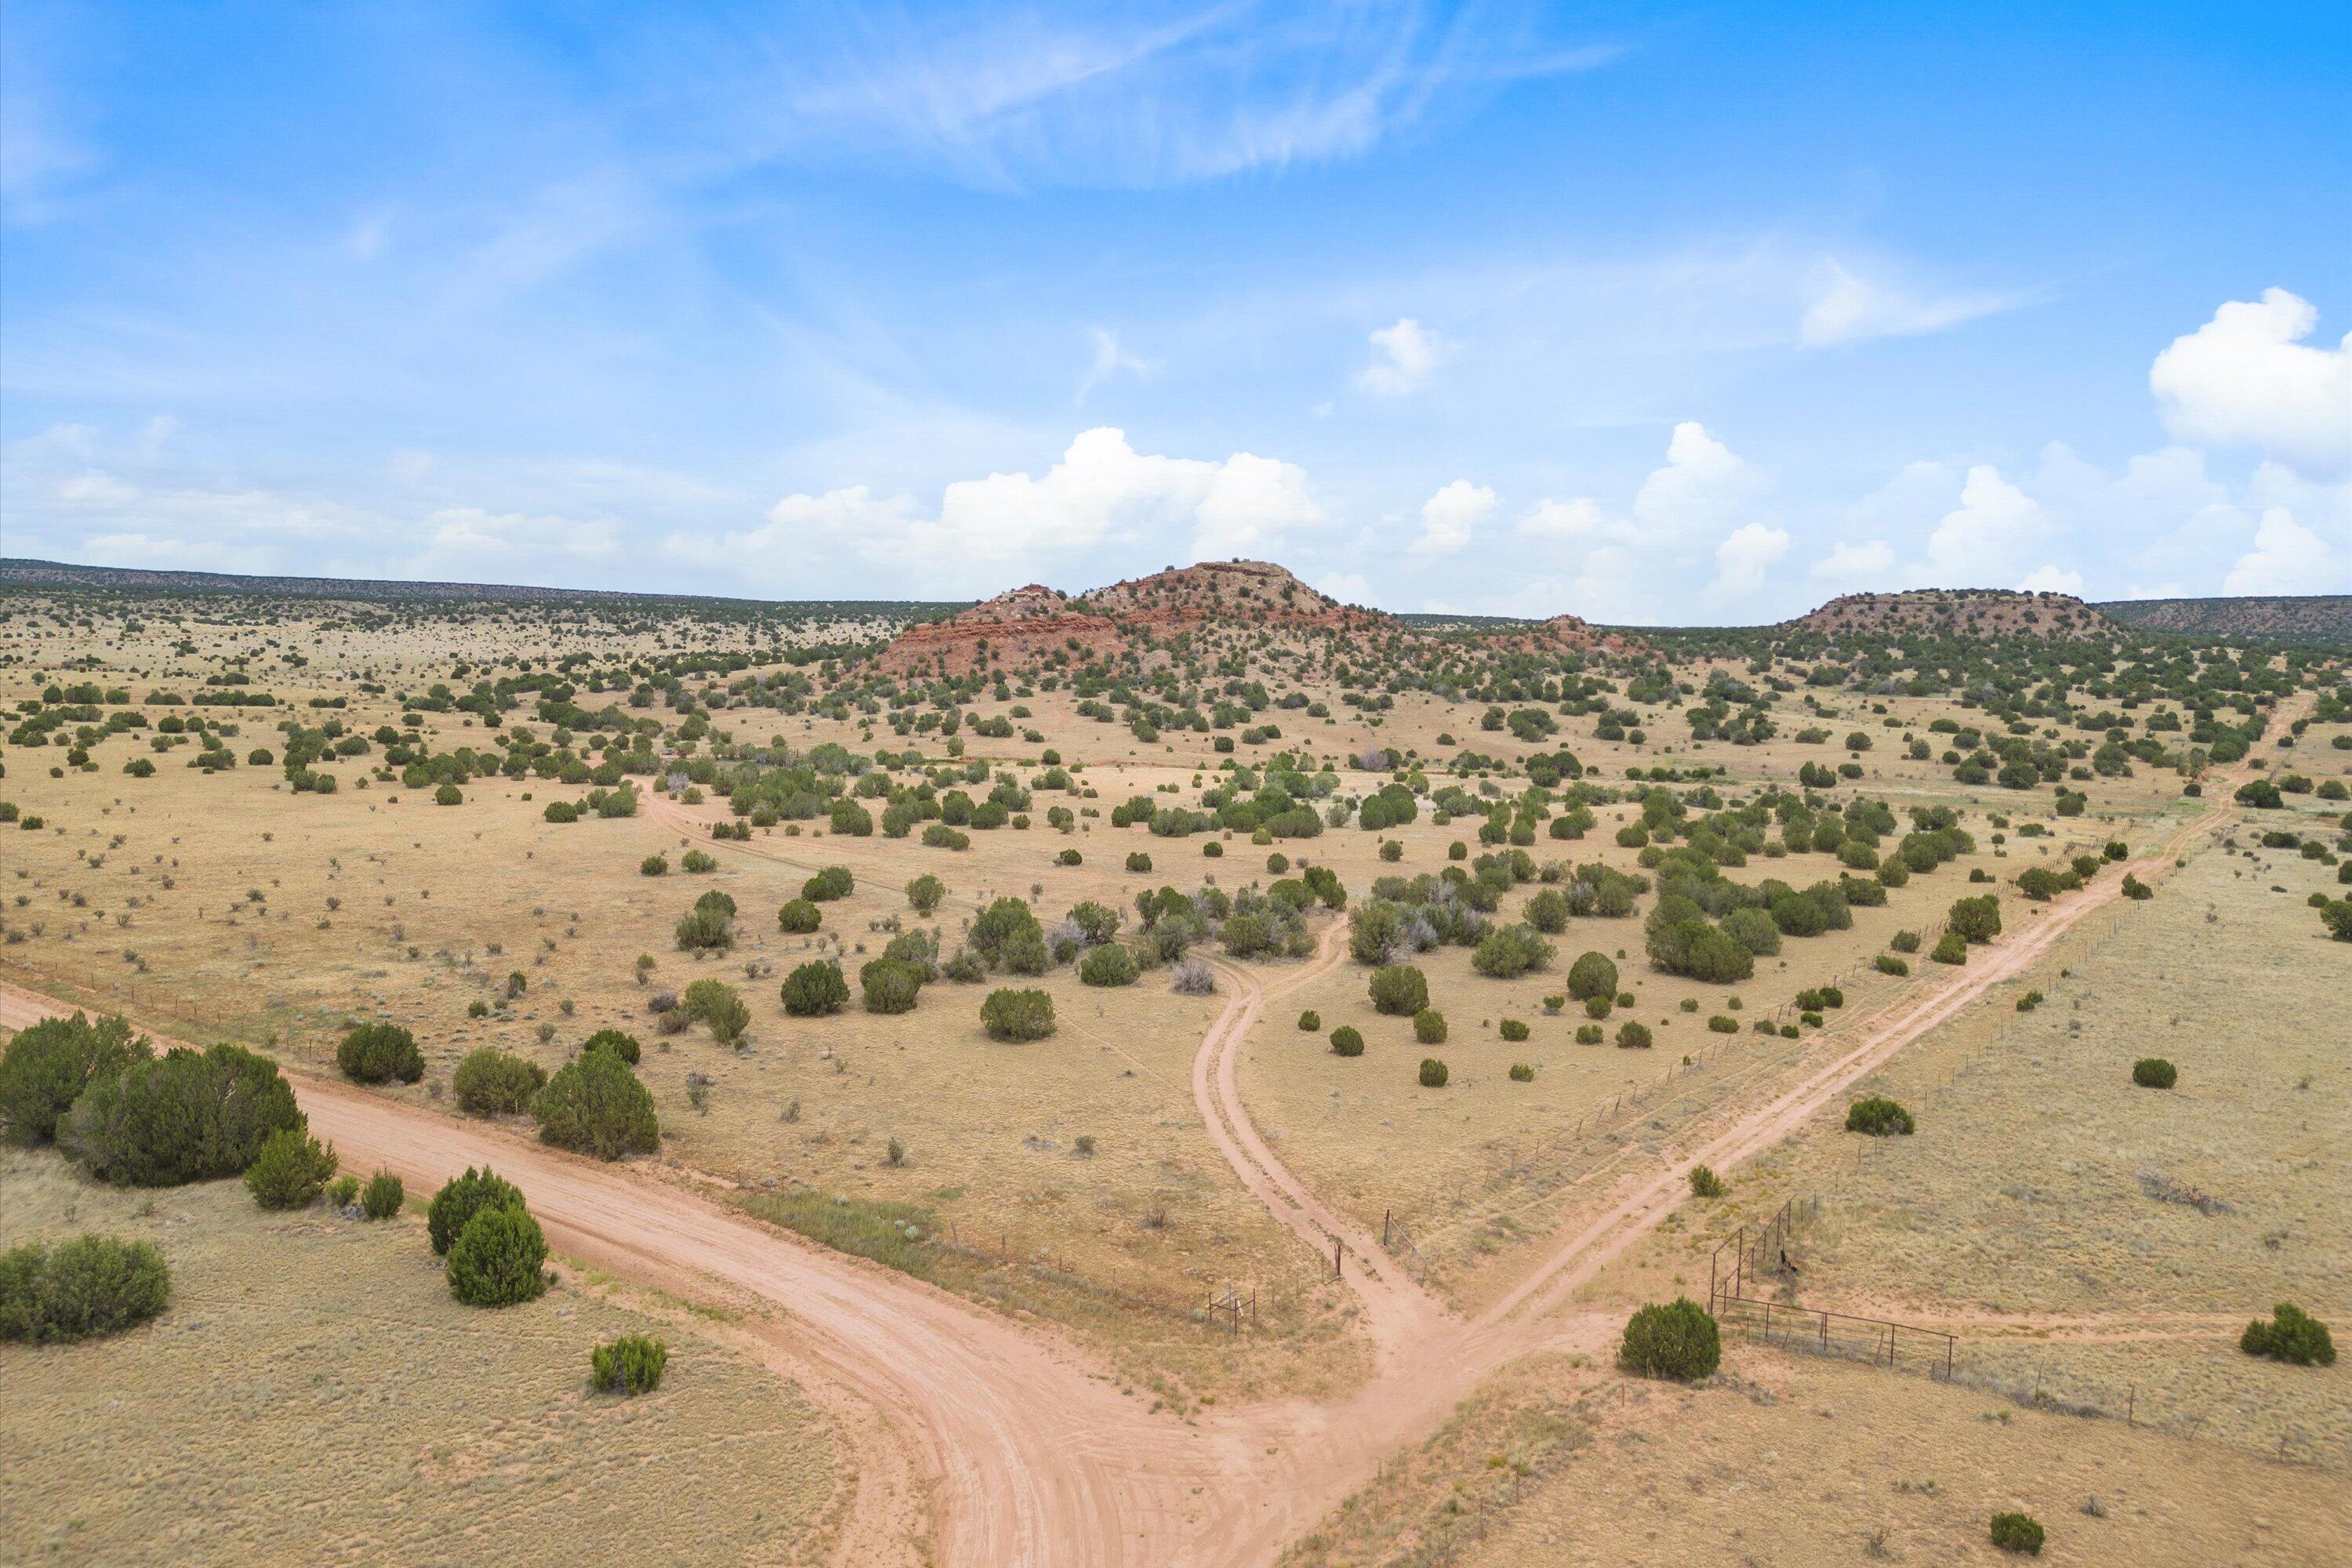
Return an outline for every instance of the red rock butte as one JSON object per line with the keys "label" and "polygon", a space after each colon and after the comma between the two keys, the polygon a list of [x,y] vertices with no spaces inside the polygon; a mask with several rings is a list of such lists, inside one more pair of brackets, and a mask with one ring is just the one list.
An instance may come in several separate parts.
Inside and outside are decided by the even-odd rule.
{"label": "red rock butte", "polygon": [[908,627],[878,656],[881,668],[895,673],[934,668],[956,674],[979,665],[1013,668],[1066,653],[1075,663],[1125,650],[1141,635],[1166,636],[1223,623],[1239,627],[1319,630],[1393,629],[1398,623],[1379,612],[1347,606],[1305,584],[1285,568],[1270,563],[1235,560],[1173,568],[1071,597],[1037,584],[1013,590],[946,619]]}

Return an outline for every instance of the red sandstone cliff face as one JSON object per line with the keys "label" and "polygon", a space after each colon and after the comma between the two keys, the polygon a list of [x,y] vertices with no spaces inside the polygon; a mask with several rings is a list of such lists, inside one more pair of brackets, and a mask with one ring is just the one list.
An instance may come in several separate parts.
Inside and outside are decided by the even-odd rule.
{"label": "red sandstone cliff face", "polygon": [[887,672],[936,671],[961,675],[977,665],[1008,669],[1041,661],[1059,649],[1079,661],[1117,649],[1125,642],[1117,626],[1105,616],[1072,611],[1065,595],[1043,585],[1032,584],[1004,594],[946,620],[911,626],[893,639],[879,657],[880,667]]}

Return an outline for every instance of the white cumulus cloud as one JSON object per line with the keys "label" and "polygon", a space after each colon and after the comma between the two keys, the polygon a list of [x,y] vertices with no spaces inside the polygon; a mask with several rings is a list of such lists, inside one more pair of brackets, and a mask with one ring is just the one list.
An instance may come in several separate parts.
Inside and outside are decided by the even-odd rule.
{"label": "white cumulus cloud", "polygon": [[2352,332],[2333,348],[2305,343],[2317,325],[2317,311],[2311,302],[2274,286],[2257,301],[2225,301],[2210,322],[2175,341],[2154,360],[2148,377],[2168,429],[2184,439],[2221,446],[2250,446],[2313,471],[2337,472],[2352,462]]}
{"label": "white cumulus cloud", "polygon": [[1375,356],[1356,376],[1360,388],[1381,396],[1402,396],[1424,385],[1450,347],[1444,339],[1414,318],[1407,317],[1368,335]]}
{"label": "white cumulus cloud", "polygon": [[1962,487],[1958,507],[1946,513],[1929,537],[1926,552],[1933,583],[1942,586],[1985,586],[2009,574],[2010,563],[2047,537],[2052,524],[2038,502],[1987,463],[1970,467]]}
{"label": "white cumulus cloud", "polygon": [[1843,586],[1860,586],[1885,580],[1895,565],[1896,553],[1886,542],[1873,539],[1857,543],[1840,541],[1811,568],[1811,575],[1817,580]]}
{"label": "white cumulus cloud", "polygon": [[1752,521],[1734,531],[1718,543],[1715,552],[1718,575],[1706,590],[1709,600],[1719,605],[1746,597],[1760,588],[1769,569],[1788,554],[1791,542],[1788,531]]}
{"label": "white cumulus cloud", "polygon": [[1409,548],[1416,554],[1450,555],[1462,550],[1469,542],[1473,529],[1494,510],[1497,498],[1494,489],[1460,479],[1444,485],[1422,506],[1423,531]]}
{"label": "white cumulus cloud", "polygon": [[2082,593],[2084,582],[2081,572],[2047,563],[2025,575],[2016,585],[2018,591],[2031,593],[2055,593],[2078,595]]}
{"label": "white cumulus cloud", "polygon": [[2265,510],[2258,525],[2252,549],[2237,558],[2224,582],[2223,592],[2231,595],[2291,595],[2310,593],[2331,583],[2336,571],[2335,552],[2325,540],[2282,507]]}
{"label": "white cumulus cloud", "polygon": [[1329,521],[1297,465],[1242,451],[1220,461],[1138,453],[1119,428],[1103,426],[1076,435],[1060,460],[1042,474],[1003,472],[947,484],[935,516],[909,498],[877,496],[863,486],[786,496],[773,505],[762,528],[720,535],[672,534],[670,552],[696,563],[730,562],[772,582],[788,583],[811,547],[836,546],[940,587],[985,595],[1018,578],[1045,576],[1051,564],[1102,545],[1184,542],[1195,560],[1274,552],[1296,531],[1325,526]]}
{"label": "white cumulus cloud", "polygon": [[1768,487],[1769,479],[1693,420],[1677,424],[1670,439],[1665,465],[1651,472],[1635,496],[1633,513],[1643,534],[1665,542],[1711,533],[1727,525]]}

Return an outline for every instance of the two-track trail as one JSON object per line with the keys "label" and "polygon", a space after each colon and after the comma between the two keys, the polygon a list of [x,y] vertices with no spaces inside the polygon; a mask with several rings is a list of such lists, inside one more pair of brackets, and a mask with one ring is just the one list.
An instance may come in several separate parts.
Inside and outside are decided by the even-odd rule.
{"label": "two-track trail", "polygon": [[[740,1326],[772,1362],[880,1412],[849,1440],[898,1445],[873,1457],[877,1470],[920,1483],[862,1487],[835,1557],[840,1563],[1217,1567],[1262,1563],[1372,1476],[1384,1458],[1432,1432],[1488,1372],[1543,1346],[1603,1347],[1614,1321],[1561,1311],[1580,1286],[1684,1201],[1692,1163],[1728,1168],[1784,1137],[1902,1048],[2041,958],[2075,923],[2119,896],[2119,874],[2045,905],[2026,927],[1993,942],[1764,1100],[1717,1121],[1690,1145],[1620,1182],[1547,1241],[1517,1284],[1473,1321],[1447,1310],[1286,1167],[1247,1114],[1236,1084],[1241,1049],[1267,1001],[1341,961],[1345,924],[1328,930],[1313,960],[1268,981],[1221,963],[1227,996],[1194,1058],[1192,1095],[1211,1137],[1243,1183],[1318,1255],[1339,1249],[1341,1276],[1361,1304],[1377,1352],[1375,1375],[1330,1403],[1281,1402],[1183,1421],[1122,1394],[1094,1358],[1066,1342],[900,1275],[773,1229],[646,1169],[602,1164],[543,1147],[514,1131],[398,1101],[304,1071],[289,1075],[313,1127],[354,1171],[387,1167],[425,1191],[467,1166],[489,1163],[520,1185],[559,1251],[684,1298],[752,1299],[771,1310]],[[2156,881],[2197,835],[2215,830],[2233,812],[2225,798],[2128,870]],[[20,1028],[66,1005],[0,984],[0,1024]]]}

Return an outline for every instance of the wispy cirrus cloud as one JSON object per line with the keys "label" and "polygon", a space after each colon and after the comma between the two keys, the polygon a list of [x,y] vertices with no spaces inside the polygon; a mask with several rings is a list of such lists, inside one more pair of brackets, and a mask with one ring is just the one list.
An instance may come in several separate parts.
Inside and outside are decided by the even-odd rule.
{"label": "wispy cirrus cloud", "polygon": [[1113,19],[1092,14],[1062,19],[990,7],[942,22],[938,17],[834,27],[817,70],[787,68],[762,116],[778,146],[929,167],[981,188],[1166,185],[1352,156],[1514,81],[1598,69],[1627,52],[1622,42],[1552,37],[1542,7],[1516,3],[1436,8],[1402,0],[1356,0],[1283,9],[1232,0],[1223,4]]}

